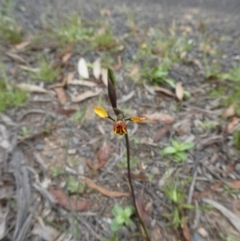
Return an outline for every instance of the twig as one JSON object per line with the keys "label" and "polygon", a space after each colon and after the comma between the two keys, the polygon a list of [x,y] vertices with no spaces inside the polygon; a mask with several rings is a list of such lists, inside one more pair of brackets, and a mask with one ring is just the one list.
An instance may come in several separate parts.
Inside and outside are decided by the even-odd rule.
{"label": "twig", "polygon": [[128,134],[125,134],[126,147],[127,151],[127,163],[128,179],[129,183],[133,200],[137,215],[141,225],[143,229],[147,239],[147,241],[150,241],[150,237],[149,236],[145,225],[139,213],[136,202],[136,199],[133,186],[132,183],[131,174],[130,157],[130,148]]}
{"label": "twig", "polygon": [[191,202],[193,194],[195,184],[197,175],[197,168],[196,168],[193,176],[193,180],[192,180],[188,195],[187,203],[190,204],[191,204]]}

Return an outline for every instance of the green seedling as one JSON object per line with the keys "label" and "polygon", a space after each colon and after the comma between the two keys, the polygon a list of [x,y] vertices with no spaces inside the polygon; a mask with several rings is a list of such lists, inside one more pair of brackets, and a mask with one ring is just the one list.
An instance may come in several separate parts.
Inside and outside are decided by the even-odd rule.
{"label": "green seedling", "polygon": [[38,71],[32,73],[34,79],[43,81],[51,83],[59,76],[60,71],[59,67],[52,67],[54,66],[50,63],[43,57],[43,56],[39,58],[39,64]]}
{"label": "green seedling", "polygon": [[25,126],[23,126],[20,131],[20,135],[22,138],[26,138],[26,137],[30,136],[31,132],[32,131]]}
{"label": "green seedling", "polygon": [[56,166],[52,166],[51,169],[51,170],[53,177],[57,177],[63,174],[64,173],[62,168]]}
{"label": "green seedling", "polygon": [[234,136],[234,144],[239,150],[240,148],[240,129],[237,129],[234,133],[233,138]]}
{"label": "green seedling", "polygon": [[77,111],[73,114],[71,116],[71,120],[74,121],[78,121],[79,123],[79,121],[83,122],[86,118],[86,106],[82,107],[82,109]]}
{"label": "green seedling", "polygon": [[223,188],[226,194],[227,194],[235,199],[237,199],[237,195],[239,194],[239,190],[235,189],[232,188],[227,185],[224,185]]}
{"label": "green seedling", "polygon": [[179,162],[188,160],[187,159],[188,155],[186,151],[193,149],[194,145],[193,143],[187,142],[181,142],[177,140],[172,139],[171,142],[171,146],[168,146],[165,148],[160,152],[162,156],[173,156],[174,162]]}
{"label": "green seedling", "polygon": [[22,105],[26,100],[27,98],[27,93],[10,84],[8,78],[7,78],[5,70],[2,64],[0,62],[0,72],[1,70],[0,79],[0,113],[6,111],[7,108],[10,107],[18,107]]}
{"label": "green seedling", "polygon": [[108,29],[98,34],[94,37],[94,47],[103,50],[108,50],[114,48],[116,44],[116,41],[112,33],[109,29]]}
{"label": "green seedling", "polygon": [[223,79],[225,84],[220,86],[210,92],[214,96],[220,97],[223,99],[222,100],[221,104],[226,107],[233,105],[235,109],[236,114],[240,115],[240,97],[239,99],[240,93],[240,67],[236,67],[232,69],[227,73],[223,73],[219,72],[218,74],[218,78]]}
{"label": "green seedling", "polygon": [[85,188],[85,184],[84,183],[80,183],[75,177],[71,176],[69,178],[67,189],[69,192],[74,193],[80,192]]}
{"label": "green seedling", "polygon": [[53,29],[52,32],[55,37],[57,41],[61,41],[59,42],[64,45],[77,42],[86,41],[90,40],[93,35],[94,31],[93,28],[89,27],[85,27],[79,15],[75,14],[76,15],[69,16],[66,18],[64,20],[58,27]]}
{"label": "green seedling", "polygon": [[[123,169],[127,168],[127,163],[125,158],[123,159],[117,164],[118,168],[122,169],[125,168]],[[132,157],[130,160],[130,164],[132,168],[133,168],[137,167],[138,161],[137,157]]]}
{"label": "green seedling", "polygon": [[222,241],[239,241],[239,237],[236,236],[229,233],[229,232],[227,233],[220,233],[220,238],[221,236]]}
{"label": "green seedling", "polygon": [[219,124],[218,122],[210,121],[204,121],[206,122],[199,121],[199,125],[205,130],[210,130],[215,128],[220,125]]}
{"label": "green seedling", "polygon": [[165,186],[164,185],[163,191],[164,193],[167,197],[172,203],[172,208],[173,208],[172,212],[168,214],[164,214],[163,216],[170,220],[170,224],[176,229],[181,227],[182,228],[184,224],[183,222],[186,222],[186,220],[183,220],[182,214],[183,214],[185,210],[194,209],[195,207],[184,202],[185,197],[184,188],[184,184],[177,184],[172,181]]}
{"label": "green seedling", "polygon": [[110,238],[104,238],[103,241],[120,241],[118,238],[116,233],[113,233],[112,237]]}
{"label": "green seedling", "polygon": [[126,226],[131,228],[135,228],[135,224],[134,223],[131,219],[131,217],[134,213],[134,209],[132,206],[128,206],[125,208],[124,208],[118,204],[117,204],[113,207],[112,212],[112,213],[114,217],[111,223],[110,227],[113,232],[117,232],[122,226],[126,225]]}
{"label": "green seedling", "polygon": [[2,39],[8,41],[13,44],[16,44],[21,42],[22,38],[22,34],[20,26],[18,25],[13,13],[13,7],[12,5],[13,1],[5,0],[4,0],[2,4],[2,7],[0,11],[0,39]]}

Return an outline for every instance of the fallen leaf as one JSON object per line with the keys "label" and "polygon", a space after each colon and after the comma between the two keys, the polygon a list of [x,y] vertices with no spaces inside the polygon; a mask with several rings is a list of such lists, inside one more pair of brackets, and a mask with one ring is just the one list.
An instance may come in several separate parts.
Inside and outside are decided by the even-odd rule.
{"label": "fallen leaf", "polygon": [[101,71],[102,80],[105,86],[108,86],[108,70],[104,68],[102,68]]}
{"label": "fallen leaf", "polygon": [[47,93],[47,90],[39,86],[35,85],[28,84],[24,83],[20,84],[17,84],[17,86],[18,88],[27,92],[32,92],[43,93]]}
{"label": "fallen leaf", "polygon": [[157,91],[162,92],[170,96],[175,97],[175,94],[173,93],[169,90],[168,89],[157,86],[153,86],[152,89],[157,92]]}
{"label": "fallen leaf", "polygon": [[65,91],[63,88],[59,87],[60,88],[55,88],[54,90],[56,93],[59,101],[61,105],[65,105],[67,101],[67,99]]}
{"label": "fallen leaf", "polygon": [[235,110],[233,105],[231,105],[226,109],[224,110],[223,115],[226,119],[227,118],[231,117],[235,115]]}
{"label": "fallen leaf", "polygon": [[176,94],[176,95],[178,99],[178,100],[182,101],[184,94],[184,90],[182,86],[182,84],[183,83],[179,82],[177,83],[176,84],[175,90]]}
{"label": "fallen leaf", "polygon": [[78,62],[78,72],[81,77],[85,79],[89,79],[89,74],[86,62],[84,58],[80,58]]}
{"label": "fallen leaf", "polygon": [[66,84],[67,84],[73,80],[75,75],[75,72],[71,72],[67,74],[66,80]]}
{"label": "fallen leaf", "polygon": [[19,50],[25,49],[31,42],[29,41],[25,41],[16,45],[15,46],[16,49]]}
{"label": "fallen leaf", "polygon": [[0,186],[0,200],[9,199],[13,197],[14,193],[14,187],[12,185],[8,185],[4,184],[6,185]]}
{"label": "fallen leaf", "polygon": [[[39,223],[35,223],[31,232],[34,236],[35,235],[39,237],[39,240],[43,240],[48,241],[57,240],[58,236],[59,238],[60,232],[58,230],[50,226],[44,224],[43,220],[42,219]],[[39,217],[38,218],[39,220]]]}
{"label": "fallen leaf", "polygon": [[238,180],[234,181],[228,182],[228,184],[231,188],[236,189],[240,189],[240,180]]}
{"label": "fallen leaf", "polygon": [[148,120],[152,123],[156,123],[160,121],[161,122],[165,124],[169,124],[173,123],[173,122],[175,118],[175,117],[168,114],[156,112],[156,113],[145,115],[143,116],[147,117],[147,121]]}
{"label": "fallen leaf", "polygon": [[103,90],[99,89],[95,91],[87,91],[79,95],[72,98],[72,102],[80,102],[88,98],[89,98],[99,95],[99,93]]}
{"label": "fallen leaf", "polygon": [[199,227],[197,231],[198,231],[198,232],[202,237],[207,238],[208,237],[208,233],[203,227]]}
{"label": "fallen leaf", "polygon": [[122,96],[121,99],[118,100],[119,105],[121,103],[123,103],[129,100],[134,96],[135,92],[134,90],[129,93],[130,94],[124,95]]}
{"label": "fallen leaf", "polygon": [[1,207],[0,210],[0,240],[4,240],[3,239],[7,233],[8,229],[7,228],[7,224],[6,220],[7,222],[8,209],[5,214],[3,211],[2,204],[0,207]]}
{"label": "fallen leaf", "polygon": [[71,57],[72,56],[72,52],[67,52],[67,53],[63,55],[62,59],[62,63],[66,63]]}
{"label": "fallen leaf", "polygon": [[117,71],[121,69],[122,65],[122,63],[121,56],[118,56],[117,59],[117,66],[116,64],[113,68],[114,71]]}
{"label": "fallen leaf", "polygon": [[144,203],[144,190],[142,189],[140,193],[136,199],[136,204],[139,215],[144,223],[145,223],[148,228],[150,228],[151,224],[150,216],[148,212],[146,211]]}
{"label": "fallen leaf", "polygon": [[90,205],[90,202],[86,200],[81,200],[75,199],[70,196],[67,195],[62,189],[56,188],[50,188],[49,191],[52,194],[56,201],[56,203],[63,207],[65,209],[71,211],[83,211],[87,209]]}
{"label": "fallen leaf", "polygon": [[191,241],[191,237],[190,233],[189,228],[186,221],[186,216],[185,218],[183,214],[181,218],[181,222],[183,225],[183,229],[182,227],[184,239],[186,241]]}
{"label": "fallen leaf", "polygon": [[56,111],[56,113],[69,117],[74,113],[77,111],[74,109],[69,109],[57,108]]}
{"label": "fallen leaf", "polygon": [[168,131],[171,127],[172,126],[167,126],[169,127],[161,128],[157,130],[156,131],[153,138],[153,142],[155,143],[159,141]]}
{"label": "fallen leaf", "polygon": [[85,177],[83,180],[86,184],[87,185],[91,188],[95,190],[108,197],[114,197],[118,198],[119,197],[130,197],[130,193],[117,192],[115,191],[110,191],[100,186],[99,186],[96,184],[90,179]]}
{"label": "fallen leaf", "polygon": [[212,191],[214,191],[223,186],[223,183],[219,182],[216,183],[206,190],[205,190],[201,192],[195,193],[193,199],[193,200],[197,200],[204,195]]}
{"label": "fallen leaf", "polygon": [[107,161],[109,154],[110,147],[111,146],[107,145],[105,147],[98,152],[98,159],[101,164],[102,162],[105,163]]}
{"label": "fallen leaf", "polygon": [[240,119],[236,117],[233,117],[231,122],[229,124],[228,122],[227,129],[227,133],[231,133],[233,129],[238,123]]}
{"label": "fallen leaf", "polygon": [[15,53],[10,52],[6,52],[6,55],[9,57],[13,60],[20,63],[28,65],[26,64],[28,64],[26,60],[19,55]]}
{"label": "fallen leaf", "polygon": [[78,85],[90,87],[94,87],[98,85],[96,84],[88,81],[82,80],[69,80],[68,83],[70,85]]}
{"label": "fallen leaf", "polygon": [[101,74],[101,62],[100,58],[99,58],[95,60],[93,64],[93,74],[96,79],[100,79],[99,78]]}
{"label": "fallen leaf", "polygon": [[240,218],[238,217],[233,213],[226,208],[222,205],[214,201],[209,199],[204,198],[202,199],[205,203],[209,204],[214,207],[223,214],[238,231],[239,233],[240,231]]}
{"label": "fallen leaf", "polygon": [[108,9],[104,9],[106,8],[102,9],[101,8],[100,13],[103,17],[105,15],[106,16],[110,16],[111,14],[110,10]]}
{"label": "fallen leaf", "polygon": [[68,76],[64,76],[62,79],[61,83],[56,83],[48,86],[48,89],[53,89],[62,87],[66,87],[68,80],[68,78],[69,74],[71,74],[73,73],[70,73],[68,74],[66,75]]}
{"label": "fallen leaf", "polygon": [[94,165],[89,161],[87,161],[87,165],[90,166],[88,167],[94,170],[98,170],[103,167],[106,162],[108,158],[110,147],[108,144],[107,146],[106,146],[98,152],[98,162]]}
{"label": "fallen leaf", "polygon": [[166,241],[166,239],[162,238],[164,239],[160,239],[160,237],[163,237],[163,235],[159,226],[158,225],[157,223],[152,230],[148,230],[150,231],[150,235],[151,241]]}
{"label": "fallen leaf", "polygon": [[39,72],[39,68],[34,68],[27,66],[23,65],[19,65],[20,68],[26,71],[34,73],[38,73]]}
{"label": "fallen leaf", "polygon": [[[149,180],[147,176],[145,174],[141,174],[131,173],[131,178],[135,180],[144,181],[148,181]],[[126,177],[127,179],[127,173],[124,173],[124,174]]]}

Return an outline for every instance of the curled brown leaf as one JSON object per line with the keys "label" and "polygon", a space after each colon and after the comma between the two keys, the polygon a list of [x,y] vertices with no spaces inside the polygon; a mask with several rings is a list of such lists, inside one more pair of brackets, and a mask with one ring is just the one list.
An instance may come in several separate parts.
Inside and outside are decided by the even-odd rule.
{"label": "curled brown leaf", "polygon": [[85,177],[83,181],[91,188],[94,189],[104,195],[110,197],[129,197],[130,195],[130,193],[126,193],[113,191],[110,191],[100,186],[99,186],[96,184],[90,179]]}
{"label": "curled brown leaf", "polygon": [[52,194],[55,199],[57,204],[61,206],[65,209],[70,211],[83,211],[87,209],[90,205],[90,202],[86,200],[82,200],[74,199],[74,198],[67,195],[62,189],[58,188],[53,188],[53,187],[49,189],[50,193]]}

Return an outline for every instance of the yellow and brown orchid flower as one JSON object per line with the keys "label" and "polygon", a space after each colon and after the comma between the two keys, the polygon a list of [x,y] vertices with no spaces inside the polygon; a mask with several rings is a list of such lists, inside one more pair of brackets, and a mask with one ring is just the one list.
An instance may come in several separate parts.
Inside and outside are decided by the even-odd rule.
{"label": "yellow and brown orchid flower", "polygon": [[132,196],[136,212],[142,227],[144,231],[143,230],[144,236],[147,238],[144,240],[150,241],[150,240],[146,227],[138,209],[138,207],[136,203],[136,199],[131,178],[130,154],[130,149],[128,136],[127,129],[127,123],[128,121],[137,122],[142,122],[146,120],[146,117],[142,117],[136,116],[128,118],[125,118],[123,112],[117,108],[117,99],[115,87],[115,81],[113,73],[111,69],[108,69],[108,95],[114,112],[116,116],[116,119],[112,118],[109,114],[104,108],[97,106],[94,107],[94,110],[97,115],[102,118],[108,118],[110,119],[114,122],[113,129],[114,134],[123,135],[124,135],[126,143],[127,157],[127,169],[129,184],[131,191]]}
{"label": "yellow and brown orchid flower", "polygon": [[115,81],[113,73],[111,69],[108,69],[108,95],[113,109],[115,114],[116,114],[116,119],[112,118],[109,114],[104,108],[97,106],[94,107],[94,110],[97,115],[102,118],[108,118],[114,121],[113,130],[114,134],[117,134],[122,135],[127,134],[127,123],[128,121],[137,122],[142,122],[146,120],[146,117],[133,116],[133,117],[128,118],[124,118],[124,115],[122,111],[117,108],[117,100],[115,86]]}

